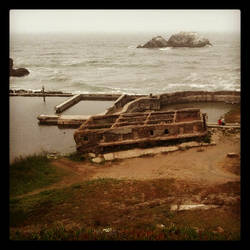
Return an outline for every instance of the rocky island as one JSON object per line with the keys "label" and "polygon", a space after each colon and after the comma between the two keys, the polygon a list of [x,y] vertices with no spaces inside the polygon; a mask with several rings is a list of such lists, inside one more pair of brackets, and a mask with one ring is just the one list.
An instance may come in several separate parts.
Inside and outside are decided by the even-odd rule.
{"label": "rocky island", "polygon": [[192,47],[190,48],[199,47],[203,47],[207,45],[212,45],[209,40],[199,35],[198,33],[194,32],[180,32],[178,33],[173,35],[167,40],[160,36],[157,36],[153,38],[149,41],[143,45],[138,45],[137,48],[154,48],[173,47]]}
{"label": "rocky island", "polygon": [[24,76],[29,74],[29,72],[26,68],[22,68],[14,69],[13,66],[13,59],[11,58],[9,58],[9,76],[20,77]]}

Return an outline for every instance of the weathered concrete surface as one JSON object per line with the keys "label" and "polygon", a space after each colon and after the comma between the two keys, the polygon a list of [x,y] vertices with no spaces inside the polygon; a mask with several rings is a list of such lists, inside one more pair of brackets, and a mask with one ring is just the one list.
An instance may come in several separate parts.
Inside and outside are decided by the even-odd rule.
{"label": "weathered concrete surface", "polygon": [[190,142],[185,142],[175,146],[156,147],[143,149],[138,148],[127,150],[114,152],[103,154],[103,158],[107,161],[111,161],[117,159],[124,159],[138,157],[150,155],[153,155],[161,153],[167,153],[177,151],[182,149],[180,148],[189,148],[207,146],[212,146],[216,144],[212,143],[208,143]]}
{"label": "weathered concrete surface", "polygon": [[224,129],[222,128],[227,129],[233,128],[240,129],[241,125],[240,127],[240,124],[233,123],[233,124],[228,123],[225,125],[219,125],[215,123],[209,123],[208,122],[207,127],[212,128],[219,128]]}
{"label": "weathered concrete surface", "polygon": [[122,113],[122,110],[126,104],[141,97],[145,97],[147,95],[130,95],[124,94],[120,96],[111,107],[107,110],[106,114]]}
{"label": "weathered concrete surface", "polygon": [[107,161],[117,159],[122,159],[138,157],[146,155],[162,153],[178,151],[178,147],[176,146],[171,146],[169,147],[157,147],[145,149],[139,149],[139,148],[128,150],[120,151],[111,153],[103,154],[104,159]]}
{"label": "weathered concrete surface", "polygon": [[213,92],[209,91],[181,91],[183,92],[166,93],[160,94],[160,101],[161,105],[176,104],[182,103],[197,102],[215,102],[236,103],[240,103],[240,92],[238,91],[217,91]]}
{"label": "weathered concrete surface", "polygon": [[82,100],[82,98],[81,94],[77,94],[79,95],[74,95],[74,96],[68,99],[62,103],[60,104],[55,107],[56,113],[60,113],[72,106],[76,104],[77,103]]}
{"label": "weathered concrete surface", "polygon": [[39,124],[50,125],[57,125],[58,121],[59,115],[46,115],[42,114],[38,116],[37,119],[39,120]]}
{"label": "weathered concrete surface", "polygon": [[42,114],[37,117],[38,121],[39,119],[39,124],[44,125],[57,125],[63,127],[78,127],[90,117],[89,115],[50,115],[46,115]]}
{"label": "weathered concrete surface", "polygon": [[202,116],[199,109],[181,109],[183,110],[169,111],[147,112],[143,113],[139,112],[135,113],[123,113],[119,115],[106,115],[92,116],[75,131],[74,138],[77,145],[77,150],[83,153],[86,152],[92,152],[99,153],[106,150],[110,151],[113,147],[120,148],[124,148],[125,146],[132,147],[136,145],[140,147],[145,147],[146,144],[154,145],[152,144],[166,143],[166,141],[187,139],[189,140],[204,136],[207,132]]}
{"label": "weathered concrete surface", "polygon": [[148,97],[140,97],[128,103],[122,108],[121,113],[127,113],[138,112],[142,112],[148,110],[156,110],[154,111],[160,110],[160,98],[158,97],[154,98]]}
{"label": "weathered concrete surface", "polygon": [[59,127],[60,126],[71,127],[71,126],[74,127],[78,127],[90,117],[90,115],[61,115],[58,119],[57,123]]}

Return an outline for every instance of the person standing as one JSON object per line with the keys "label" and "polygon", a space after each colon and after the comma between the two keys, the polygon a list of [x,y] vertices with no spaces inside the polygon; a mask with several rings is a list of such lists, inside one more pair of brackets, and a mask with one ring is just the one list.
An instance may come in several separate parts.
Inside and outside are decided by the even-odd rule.
{"label": "person standing", "polygon": [[221,120],[222,125],[225,125],[225,119],[223,117]]}

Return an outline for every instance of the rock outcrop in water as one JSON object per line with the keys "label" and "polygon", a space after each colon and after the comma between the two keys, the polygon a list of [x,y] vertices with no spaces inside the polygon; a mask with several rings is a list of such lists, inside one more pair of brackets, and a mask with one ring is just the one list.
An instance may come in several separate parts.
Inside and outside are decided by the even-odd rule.
{"label": "rock outcrop in water", "polygon": [[211,45],[211,44],[208,39],[205,38],[199,35],[195,32],[180,32],[177,34],[175,34],[171,36],[167,42],[168,46],[173,47],[203,47],[207,45]]}
{"label": "rock outcrop in water", "polygon": [[29,74],[29,71],[25,68],[23,68],[13,69],[13,59],[9,58],[9,75],[12,76],[17,77],[21,77]]}
{"label": "rock outcrop in water", "polygon": [[168,40],[168,41],[163,38],[164,37],[158,36],[153,38],[149,41],[146,44],[137,46],[137,48],[154,48],[173,47],[203,47],[207,45],[212,45],[209,41],[209,40],[199,35],[195,32],[179,32],[179,33],[172,35]]}
{"label": "rock outcrop in water", "polygon": [[146,43],[147,44],[137,46],[137,48],[160,48],[167,47],[167,42],[164,38],[160,36],[156,36]]}

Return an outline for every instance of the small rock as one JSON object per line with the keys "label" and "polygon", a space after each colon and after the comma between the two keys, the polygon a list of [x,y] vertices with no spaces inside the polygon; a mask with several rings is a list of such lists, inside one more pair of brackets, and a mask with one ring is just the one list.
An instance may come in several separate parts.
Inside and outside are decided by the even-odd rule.
{"label": "small rock", "polygon": [[196,233],[200,233],[201,232],[205,230],[203,230],[198,227],[192,227],[192,229],[194,229]]}
{"label": "small rock", "polygon": [[224,229],[222,227],[218,226],[215,231],[212,232],[217,233],[223,233],[224,231]]}
{"label": "small rock", "polygon": [[94,153],[88,153],[88,156],[91,158],[95,158],[96,156],[96,154]]}
{"label": "small rock", "polygon": [[231,152],[227,154],[227,157],[232,158],[237,158],[239,155],[238,154],[234,152]]}
{"label": "small rock", "polygon": [[100,157],[95,157],[97,158],[93,158],[90,160],[94,163],[98,163],[98,164],[103,162],[104,160],[104,159]]}
{"label": "small rock", "polygon": [[114,158],[114,154],[112,153],[106,153],[108,154],[104,154],[103,156],[106,161],[113,160]]}
{"label": "small rock", "polygon": [[111,232],[112,230],[112,228],[105,228],[104,227],[103,232]]}
{"label": "small rock", "polygon": [[205,150],[203,148],[199,148],[198,150],[197,148],[197,152],[203,152]]}
{"label": "small rock", "polygon": [[163,224],[158,224],[157,223],[156,228],[160,229],[164,229],[165,227],[165,225]]}

